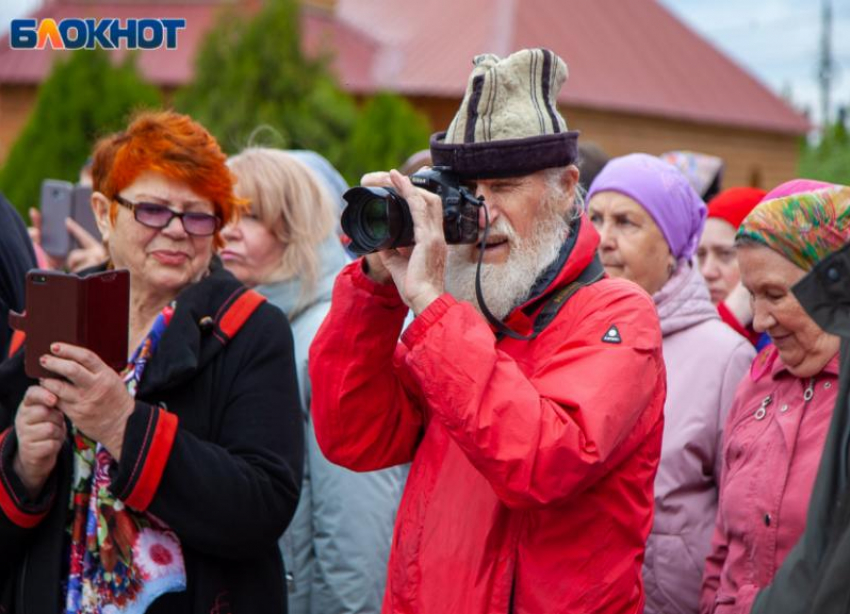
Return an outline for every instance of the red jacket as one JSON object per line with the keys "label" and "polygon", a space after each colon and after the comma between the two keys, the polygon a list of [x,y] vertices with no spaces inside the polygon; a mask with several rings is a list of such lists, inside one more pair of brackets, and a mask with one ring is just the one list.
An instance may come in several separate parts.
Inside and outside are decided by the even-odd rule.
{"label": "red jacket", "polygon": [[[471,306],[444,294],[413,321],[397,344],[407,311],[394,286],[372,283],[357,261],[345,269],[336,282],[331,310],[311,347],[310,372],[314,393],[312,410],[319,444],[330,460],[355,470],[371,470],[413,461],[396,522],[383,613],[464,614],[641,613],[644,603],[641,573],[645,542],[652,524],[653,482],[659,460],[665,395],[665,376],[658,319],[651,299],[631,282],[606,278],[577,292],[548,327],[534,341],[498,340],[484,318]],[[592,259],[600,238],[585,220],[569,259],[542,297],[573,280]],[[515,330],[527,333],[530,321],[517,310],[507,320]]]}

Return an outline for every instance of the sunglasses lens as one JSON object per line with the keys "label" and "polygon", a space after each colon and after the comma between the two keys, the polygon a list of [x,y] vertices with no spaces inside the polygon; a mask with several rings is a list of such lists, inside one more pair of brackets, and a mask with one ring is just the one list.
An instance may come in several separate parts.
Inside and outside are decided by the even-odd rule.
{"label": "sunglasses lens", "polygon": [[218,218],[212,215],[197,213],[188,213],[183,216],[183,221],[184,227],[187,233],[198,236],[206,236],[211,235],[215,232],[219,225]]}
{"label": "sunglasses lens", "polygon": [[135,207],[135,216],[137,221],[147,226],[155,228],[162,228],[167,226],[173,216],[172,212],[165,206],[147,203],[138,203]]}

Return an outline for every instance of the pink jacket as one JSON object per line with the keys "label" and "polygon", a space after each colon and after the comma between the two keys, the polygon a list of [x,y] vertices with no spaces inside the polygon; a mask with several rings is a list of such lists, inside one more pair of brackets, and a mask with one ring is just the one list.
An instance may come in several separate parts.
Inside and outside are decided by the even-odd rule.
{"label": "pink jacket", "polygon": [[789,373],[774,346],[769,346],[759,354],[747,379],[740,386],[724,432],[723,465],[719,506],[711,553],[707,561],[700,603],[700,614],[748,614],[758,591],[768,584],[804,530],[807,508],[838,390],[838,354],[814,378],[802,380]]}
{"label": "pink jacket", "polygon": [[723,426],[741,379],[746,376],[756,352],[749,342],[723,323],[711,301],[703,279],[696,268],[682,261],[676,273],[654,297],[661,324],[668,389],[660,466],[655,481],[655,514],[652,532],[648,541],[643,573],[647,597],[645,614],[697,614],[705,559],[709,553],[717,506],[721,445]]}

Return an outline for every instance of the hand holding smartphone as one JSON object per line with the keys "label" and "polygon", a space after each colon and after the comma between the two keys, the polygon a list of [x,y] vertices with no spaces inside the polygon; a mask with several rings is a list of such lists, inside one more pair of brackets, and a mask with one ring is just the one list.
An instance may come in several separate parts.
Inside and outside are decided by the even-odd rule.
{"label": "hand holding smartphone", "polygon": [[42,355],[50,354],[50,345],[56,342],[64,342],[92,350],[112,369],[119,370],[126,367],[128,356],[129,300],[129,272],[123,269],[102,272],[82,277],[77,275],[45,270],[32,270],[26,276],[26,311],[22,314],[9,312],[9,326],[25,333],[25,371],[30,378],[56,377],[41,366],[39,360]]}
{"label": "hand holding smartphone", "polygon": [[78,185],[76,186],[66,181],[46,179],[42,182],[40,204],[42,216],[41,247],[52,256],[64,259],[70,251],[79,247],[78,243],[66,228],[66,219],[71,218],[97,240],[100,241],[101,237],[91,205],[92,188]]}

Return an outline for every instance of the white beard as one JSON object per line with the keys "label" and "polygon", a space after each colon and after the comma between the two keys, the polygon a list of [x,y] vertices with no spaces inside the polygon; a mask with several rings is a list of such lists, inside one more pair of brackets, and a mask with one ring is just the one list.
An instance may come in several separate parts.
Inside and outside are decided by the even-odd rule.
{"label": "white beard", "polygon": [[[502,320],[526,299],[534,283],[542,272],[558,257],[562,245],[569,235],[570,227],[564,216],[556,211],[553,202],[541,203],[541,214],[533,224],[530,234],[527,238],[520,238],[505,217],[499,217],[490,229],[490,239],[507,238],[510,246],[508,259],[501,264],[483,263],[481,269],[481,287],[486,306],[497,319]],[[456,300],[471,302],[480,313],[481,309],[476,296],[475,285],[477,261],[472,261],[473,245],[449,245],[448,250],[445,281],[445,288]]]}

